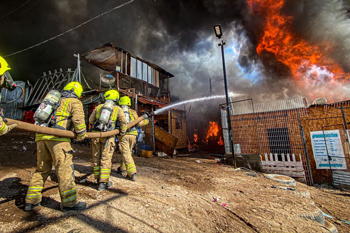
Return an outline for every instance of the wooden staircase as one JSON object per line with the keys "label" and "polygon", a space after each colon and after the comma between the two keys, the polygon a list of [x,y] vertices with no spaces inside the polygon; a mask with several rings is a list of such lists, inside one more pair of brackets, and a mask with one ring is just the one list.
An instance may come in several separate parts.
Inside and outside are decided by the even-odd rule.
{"label": "wooden staircase", "polygon": [[[172,157],[173,157],[174,151],[175,150],[178,139],[177,137],[173,135],[161,128],[157,126],[154,126],[155,130],[155,144],[156,150],[159,150],[163,152]],[[152,131],[152,126],[153,125],[149,124],[148,125],[144,127],[145,133],[150,136],[152,137],[153,132]]]}

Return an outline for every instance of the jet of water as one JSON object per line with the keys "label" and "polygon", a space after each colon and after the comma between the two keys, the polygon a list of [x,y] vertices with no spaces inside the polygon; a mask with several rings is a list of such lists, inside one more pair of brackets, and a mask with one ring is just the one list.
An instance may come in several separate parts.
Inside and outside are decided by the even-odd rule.
{"label": "jet of water", "polygon": [[[197,98],[188,100],[173,104],[157,110],[154,113],[154,115],[156,115],[170,108],[171,108],[182,105],[190,103],[199,102],[208,100],[215,99],[225,98],[227,96],[225,95],[214,95],[216,96],[211,96],[207,97]],[[238,94],[230,92],[229,95],[231,97],[236,97],[241,95],[242,94]]]}

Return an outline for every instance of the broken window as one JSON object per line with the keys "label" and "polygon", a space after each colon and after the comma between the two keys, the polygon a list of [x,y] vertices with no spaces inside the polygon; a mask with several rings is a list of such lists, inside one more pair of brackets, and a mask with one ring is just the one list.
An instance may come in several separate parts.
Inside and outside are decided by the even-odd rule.
{"label": "broken window", "polygon": [[175,119],[176,121],[176,129],[182,129],[182,123],[181,118],[177,118]]}

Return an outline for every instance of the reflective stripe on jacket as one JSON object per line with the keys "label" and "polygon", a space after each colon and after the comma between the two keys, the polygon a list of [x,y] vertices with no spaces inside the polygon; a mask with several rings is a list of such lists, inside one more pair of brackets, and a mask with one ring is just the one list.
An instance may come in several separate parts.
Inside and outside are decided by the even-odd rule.
{"label": "reflective stripe on jacket", "polygon": [[[60,105],[57,109],[55,114],[56,124],[52,127],[55,128],[67,130],[72,130],[74,127],[74,131],[78,134],[86,132],[85,117],[81,101],[75,98],[62,98]],[[62,138],[55,136],[43,134],[36,134],[36,141],[44,140],[63,141],[70,141],[70,138]]]}
{"label": "reflective stripe on jacket", "polygon": [[[138,119],[138,115],[136,111],[132,109],[129,109],[130,118],[131,122],[135,120],[136,119]],[[130,130],[125,133],[129,135],[133,135],[137,136],[138,134],[136,127],[133,127],[127,130]],[[136,125],[136,126],[141,127],[146,125],[150,122],[149,121],[148,119],[145,119],[143,120]]]}

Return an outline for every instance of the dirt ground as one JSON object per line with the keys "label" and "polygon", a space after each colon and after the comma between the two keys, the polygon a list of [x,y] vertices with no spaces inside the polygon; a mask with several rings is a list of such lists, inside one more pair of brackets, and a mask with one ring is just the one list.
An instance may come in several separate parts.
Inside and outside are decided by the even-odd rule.
{"label": "dirt ground", "polygon": [[343,221],[350,221],[350,192],[338,190],[324,185],[315,187],[310,187],[297,182],[296,191],[274,188],[282,184],[265,178],[261,174],[243,170],[235,170],[229,166],[219,164],[207,155],[180,155],[176,158],[164,157],[143,158],[134,156],[138,171],[136,182],[129,181],[116,173],[119,163],[119,155],[114,155],[111,180],[114,184],[111,190],[99,192],[93,178],[92,171],[90,150],[89,146],[73,145],[76,152],[74,159],[76,180],[80,200],[87,202],[88,208],[81,212],[59,212],[60,199],[54,174],[47,180],[43,193],[43,205],[30,212],[24,212],[24,199],[31,175],[35,169],[36,159],[33,153],[36,146],[34,142],[34,134],[15,132],[0,138],[0,232],[148,232],[329,232],[322,225],[303,216],[312,216],[320,208],[324,213],[334,218],[325,218],[341,232],[350,232],[350,225]]}

